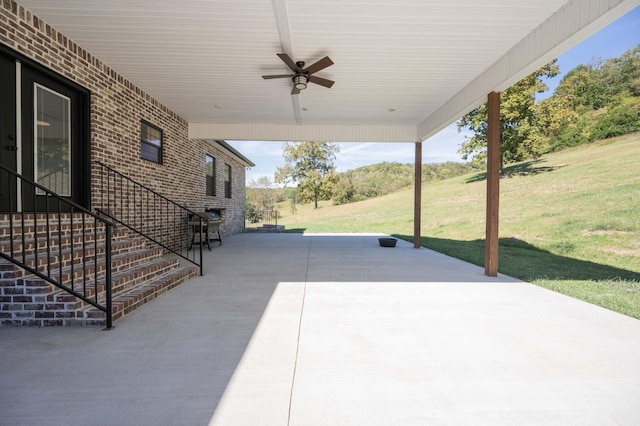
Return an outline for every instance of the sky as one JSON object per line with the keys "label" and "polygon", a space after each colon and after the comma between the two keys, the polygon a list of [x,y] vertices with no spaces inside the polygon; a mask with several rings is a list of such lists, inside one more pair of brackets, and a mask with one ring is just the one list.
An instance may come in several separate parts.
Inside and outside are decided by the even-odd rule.
{"label": "sky", "polygon": [[[537,98],[539,100],[551,95],[565,73],[580,64],[587,64],[598,59],[606,60],[618,56],[640,44],[640,6],[631,11],[558,57],[558,64],[561,72],[557,77],[545,80],[550,90]],[[336,171],[342,172],[364,166],[384,162],[414,163],[414,143],[360,143],[338,142],[340,150],[335,159]],[[246,172],[247,183],[262,176],[268,176],[273,182],[275,170],[285,164],[282,155],[282,142],[244,141],[226,141],[257,165]],[[464,161],[457,152],[460,144],[464,142],[465,132],[459,134],[455,122],[423,142],[423,163],[437,163],[449,161]]]}

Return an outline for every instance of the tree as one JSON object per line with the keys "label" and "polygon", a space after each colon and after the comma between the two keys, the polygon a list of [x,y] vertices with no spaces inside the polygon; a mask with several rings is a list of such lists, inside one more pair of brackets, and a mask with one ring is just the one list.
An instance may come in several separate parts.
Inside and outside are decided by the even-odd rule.
{"label": "tree", "polygon": [[[549,88],[542,82],[542,77],[553,77],[559,73],[559,69],[554,60],[512,86],[501,94],[501,156],[503,164],[513,162],[521,161],[528,158],[536,158],[547,151],[548,139],[541,131],[538,125],[537,106],[535,102],[535,94],[544,92]],[[487,106],[483,104],[464,116],[457,122],[458,130],[468,128],[474,133],[472,137],[467,137],[458,151],[466,161],[470,156],[474,165],[484,164],[486,158],[487,136]]]}
{"label": "tree", "polygon": [[298,196],[301,201],[313,201],[315,209],[319,199],[330,199],[333,183],[335,179],[333,174],[335,167],[333,162],[339,149],[336,143],[306,141],[297,143],[285,143],[283,147],[283,154],[286,164],[282,167],[278,168],[275,175],[275,182],[285,184],[290,182],[298,185]]}
{"label": "tree", "polygon": [[274,210],[278,199],[278,195],[277,190],[269,177],[265,176],[261,176],[257,179],[251,179],[247,184],[246,192],[248,201],[252,203],[257,210]]}
{"label": "tree", "polygon": [[254,222],[258,221],[262,219],[265,211],[272,211],[276,209],[276,204],[278,200],[278,191],[274,186],[270,178],[266,176],[261,176],[260,178],[250,180],[247,185],[246,192],[246,216],[249,221]]}
{"label": "tree", "polygon": [[579,65],[567,73],[559,83],[554,94],[538,104],[542,130],[550,139],[550,150],[554,151],[599,139],[611,137],[640,130],[640,45],[625,52],[622,56],[604,61],[600,60],[592,60],[588,65]]}

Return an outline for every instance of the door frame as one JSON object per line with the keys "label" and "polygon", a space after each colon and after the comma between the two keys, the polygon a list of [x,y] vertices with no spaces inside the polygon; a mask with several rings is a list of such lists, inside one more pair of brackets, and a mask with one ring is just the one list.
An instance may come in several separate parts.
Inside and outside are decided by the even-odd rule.
{"label": "door frame", "polygon": [[[78,93],[78,99],[81,104],[79,118],[81,122],[78,127],[80,140],[79,147],[80,152],[73,152],[78,159],[78,170],[74,170],[75,179],[80,179],[80,184],[71,198],[75,202],[86,208],[91,210],[91,174],[92,170],[91,157],[91,92],[83,86],[40,64],[20,53],[0,43],[0,54],[22,64],[22,68],[28,67],[30,71],[44,76]],[[15,160],[17,164],[22,161],[22,152],[17,152]],[[24,147],[25,141],[16,140],[16,145]],[[16,123],[16,127],[22,127],[25,118],[21,117],[21,123]],[[20,111],[13,111],[17,114],[16,121],[20,118]],[[16,128],[16,134],[20,135],[21,131]],[[22,80],[13,84],[22,84]],[[23,102],[19,107],[22,108]]]}

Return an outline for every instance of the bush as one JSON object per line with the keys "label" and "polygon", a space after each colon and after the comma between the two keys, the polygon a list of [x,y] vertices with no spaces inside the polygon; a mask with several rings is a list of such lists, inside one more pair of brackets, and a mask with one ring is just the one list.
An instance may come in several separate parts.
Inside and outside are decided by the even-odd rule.
{"label": "bush", "polygon": [[550,150],[553,151],[557,151],[582,144],[586,142],[585,133],[589,120],[584,118],[573,125],[567,126],[560,131],[557,137],[554,141]]}
{"label": "bush", "polygon": [[597,121],[594,126],[591,132],[591,140],[604,139],[613,137],[633,132],[640,130],[640,114],[626,107],[618,107],[612,109],[608,114]]}
{"label": "bush", "polygon": [[247,203],[245,213],[247,222],[254,223],[259,222],[262,218],[260,212],[256,210],[254,206],[251,204]]}

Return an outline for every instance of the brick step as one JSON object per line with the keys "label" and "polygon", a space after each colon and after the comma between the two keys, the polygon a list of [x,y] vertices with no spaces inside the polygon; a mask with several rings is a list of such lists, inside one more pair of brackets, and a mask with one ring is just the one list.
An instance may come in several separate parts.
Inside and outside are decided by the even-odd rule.
{"label": "brick step", "polygon": [[[179,262],[175,259],[167,257],[164,257],[150,261],[144,262],[134,267],[130,267],[118,273],[114,273],[112,277],[112,297],[116,297],[118,294],[129,291],[129,289],[155,277],[169,272],[179,267]],[[50,285],[54,289],[51,293],[46,295],[46,302],[51,303],[64,304],[75,303],[75,309],[78,309],[86,305],[86,302],[82,301],[66,291]],[[97,303],[105,305],[106,295],[104,280],[100,280],[97,287],[92,285],[85,289],[84,296],[92,300],[97,300]],[[71,306],[65,305],[68,309]]]}
{"label": "brick step", "polygon": [[[46,249],[47,246],[57,250],[59,246],[66,247],[70,247],[72,243],[77,247],[81,247],[83,243],[86,245],[93,245],[95,242],[100,243],[104,243],[106,234],[103,230],[96,233],[92,229],[84,233],[77,231],[72,234],[69,233],[61,235],[52,232],[47,238],[47,232],[39,233],[37,238],[26,234],[24,240],[20,234],[10,234],[0,235],[0,251],[9,254],[13,246],[14,253],[21,253],[24,248],[26,254],[33,253],[36,249],[41,250]],[[112,233],[112,242],[120,242],[130,238],[128,232],[122,230]]]}
{"label": "brick step", "polygon": [[[134,252],[121,254],[112,258],[112,286],[115,279],[122,273],[127,271],[131,268],[135,268],[146,265],[162,258],[163,254],[162,250],[158,249],[145,249]],[[62,284],[77,291],[81,288],[85,281],[87,287],[94,287],[96,265],[90,264],[83,270],[78,268],[74,269],[74,286],[71,285],[71,267],[63,269],[63,277]],[[98,288],[105,282],[106,270],[104,260],[97,262],[97,276]],[[31,286],[33,281],[43,281],[38,277],[30,274],[20,281],[26,286]],[[88,290],[90,295],[94,295],[96,291]],[[57,290],[57,287],[51,286]],[[54,278],[58,277],[57,273]],[[60,289],[59,291],[65,291]]]}
{"label": "brick step", "polygon": [[[63,259],[71,260],[71,248],[73,247],[74,257],[83,256],[93,258],[96,249],[99,256],[105,252],[105,242],[104,238],[94,241],[83,241],[77,238],[73,238],[73,246],[71,244],[72,240],[68,237],[60,241],[56,239],[51,239],[47,248],[47,241],[38,241],[38,249],[36,250],[34,245],[28,244],[24,252],[24,258],[23,260],[22,246],[21,242],[14,243],[14,257],[20,261],[26,261],[27,265],[31,267],[35,264],[36,253],[37,254],[39,266],[47,262],[47,253],[52,260],[56,262],[61,255]],[[146,243],[144,239],[140,238],[121,238],[112,241],[112,254],[119,254],[131,250],[135,250],[144,247]],[[3,243],[0,239],[0,251],[9,255],[11,254],[11,248],[9,242]]]}
{"label": "brick step", "polygon": [[32,235],[37,232],[39,234],[46,234],[48,229],[52,233],[57,233],[68,234],[78,232],[84,228],[87,231],[96,229],[100,232],[104,233],[104,223],[99,221],[94,221],[94,218],[90,216],[85,216],[84,225],[81,217],[74,219],[73,223],[69,220],[59,222],[56,218],[51,218],[47,221],[46,216],[39,217],[38,220],[26,219],[24,221],[15,218],[12,222],[7,219],[0,219],[0,236],[9,235],[12,231],[14,235],[22,235],[23,222],[24,222],[24,235]]}
{"label": "brick step", "polygon": [[[159,296],[167,292],[197,275],[197,268],[193,267],[178,267],[178,268],[157,276],[120,293],[114,297],[112,302],[113,314],[113,321],[116,321]],[[106,313],[90,305],[77,309],[75,318],[70,318],[62,319],[59,324],[50,324],[53,325],[88,325],[106,326]]]}
{"label": "brick step", "polygon": [[[48,221],[55,234],[61,229],[61,236],[56,235],[47,240],[46,221],[39,215],[34,224],[33,215],[25,215],[24,236],[15,230],[15,226],[22,226],[22,220],[15,220],[13,230],[0,214],[0,251],[9,254],[12,247],[19,260],[45,274],[49,270],[53,278],[60,279],[64,285],[103,305],[106,299],[105,280],[107,269],[104,255],[106,246],[104,226],[94,227],[92,223],[83,228],[80,215],[74,215],[73,224],[68,213],[59,225],[56,218]],[[118,319],[150,300],[197,275],[198,269],[192,266],[182,266],[178,257],[172,255],[164,256],[165,250],[123,227],[113,232],[111,265],[112,279],[112,295],[114,319]],[[0,258],[0,276],[5,283],[0,295],[2,304],[0,319],[4,325],[25,325],[46,326],[69,325],[105,325],[106,315],[98,309],[71,294]]]}
{"label": "brick step", "polygon": [[48,219],[51,224],[57,224],[59,223],[65,225],[70,224],[72,220],[71,216],[73,216],[73,223],[75,224],[81,222],[83,215],[88,222],[91,217],[91,223],[95,219],[91,216],[84,213],[61,213],[60,218],[59,218],[57,213],[50,212],[47,217],[47,213],[37,213],[35,217],[33,213],[15,213],[11,216],[5,213],[0,214],[0,226],[4,223],[9,223],[13,221],[14,224],[23,222],[26,224],[33,224],[34,222],[41,223],[45,223]]}
{"label": "brick step", "polygon": [[[43,326],[78,326],[91,325],[106,326],[106,313],[84,302],[78,303],[75,297],[66,293],[57,301],[46,301],[24,304],[24,309],[21,315],[10,320],[3,320],[4,325]],[[197,275],[197,267],[187,267],[175,266],[140,283],[132,285],[112,297],[113,320],[118,319],[173,288],[185,282],[192,277]],[[43,286],[53,286],[42,281]]]}
{"label": "brick step", "polygon": [[[61,258],[58,250],[54,251],[48,259],[45,253],[39,253],[37,261],[37,270],[46,275],[48,269],[52,277],[59,277],[61,271],[63,278],[63,283],[71,283],[72,267],[74,280],[84,275],[92,277],[97,267],[98,273],[104,270],[105,255],[105,245],[98,245],[97,256],[97,262],[95,261],[96,251],[93,247],[86,250],[74,250],[73,257],[70,249],[63,250]],[[116,243],[112,246],[112,254],[111,265],[116,271],[131,264],[132,260],[148,257],[159,257],[163,252],[160,248],[152,249],[147,249],[144,240],[129,240]],[[26,279],[41,279],[25,270],[16,266],[16,277]],[[36,258],[33,254],[25,258],[25,264],[32,268],[36,268]],[[22,257],[18,256],[16,260],[23,261]],[[59,268],[62,263],[62,272]]]}

